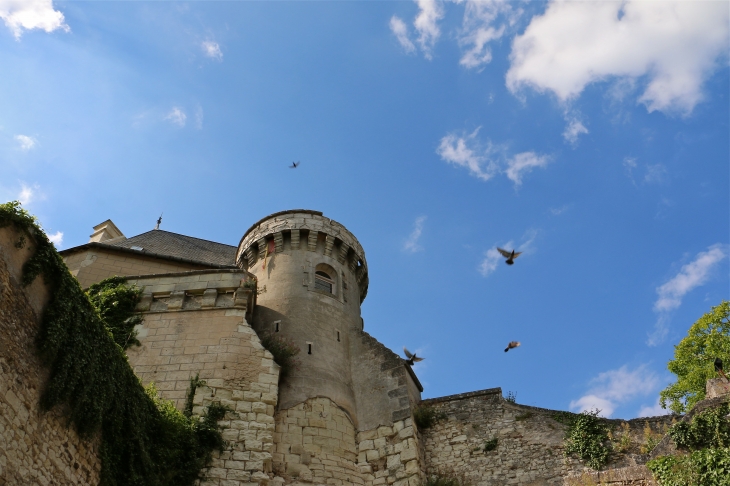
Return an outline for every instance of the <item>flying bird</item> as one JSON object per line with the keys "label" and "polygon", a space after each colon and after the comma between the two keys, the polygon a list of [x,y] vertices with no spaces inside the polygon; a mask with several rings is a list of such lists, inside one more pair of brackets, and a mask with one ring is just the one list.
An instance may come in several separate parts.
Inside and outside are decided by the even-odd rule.
{"label": "flying bird", "polygon": [[506,349],[503,351],[507,352],[511,349],[518,347],[522,344],[521,343],[517,341],[511,341],[508,345]]}
{"label": "flying bird", "polygon": [[410,365],[411,366],[413,366],[415,362],[419,362],[425,359],[423,358],[418,357],[414,354],[410,353],[405,347],[403,349],[405,354],[407,358],[406,363]]}
{"label": "flying bird", "polygon": [[515,249],[510,252],[500,248],[497,248],[497,249],[503,257],[507,258],[506,263],[506,264],[510,265],[514,264],[514,259],[518,257],[522,252],[515,252]]}
{"label": "flying bird", "polygon": [[288,167],[294,169],[296,168],[300,165],[300,161],[296,161],[298,162],[292,162],[292,165]]}
{"label": "flying bird", "polygon": [[723,363],[721,359],[719,358],[715,358],[714,365],[715,371],[728,381],[728,379],[723,370]]}

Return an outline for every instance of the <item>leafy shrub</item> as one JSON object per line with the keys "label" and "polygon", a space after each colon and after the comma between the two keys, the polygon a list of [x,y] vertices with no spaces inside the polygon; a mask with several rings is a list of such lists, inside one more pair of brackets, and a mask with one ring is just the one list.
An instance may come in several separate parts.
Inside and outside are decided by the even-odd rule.
{"label": "leafy shrub", "polygon": [[730,411],[730,406],[726,403],[717,407],[703,411],[694,416],[691,422],[680,422],[671,427],[669,431],[670,436],[679,449],[697,450],[707,448],[721,448],[730,446],[730,420],[726,417]]}
{"label": "leafy shrub", "polygon": [[514,392],[510,391],[509,391],[506,397],[504,397],[506,401],[514,404],[515,402],[516,404],[516,395]]}
{"label": "leafy shrub", "polygon": [[496,449],[498,444],[498,439],[499,438],[496,437],[484,442],[483,450],[485,453]]}
{"label": "leafy shrub", "polygon": [[268,333],[261,339],[261,343],[273,356],[275,361],[280,367],[280,380],[288,375],[293,370],[298,368],[298,361],[294,358],[300,351],[299,347],[291,341],[279,335]]}
{"label": "leafy shrub", "polygon": [[671,456],[662,456],[650,461],[646,465],[650,470],[661,486],[730,486],[730,448],[709,448],[691,452],[689,455]]}
{"label": "leafy shrub", "polygon": [[414,420],[419,430],[424,430],[430,428],[440,421],[445,420],[448,416],[443,412],[438,411],[433,407],[425,405],[417,406],[413,411]]}
{"label": "leafy shrub", "polygon": [[87,292],[90,301],[110,331],[115,342],[125,350],[132,345],[141,345],[136,337],[137,333],[133,328],[142,322],[143,318],[139,315],[134,315],[134,310],[141,296],[142,290],[136,287],[127,285],[124,277],[115,276],[90,286]]}
{"label": "leafy shrub", "polygon": [[564,454],[567,456],[577,456],[588,466],[595,470],[600,470],[608,461],[610,454],[610,448],[606,445],[609,439],[608,434],[608,428],[602,420],[598,416],[599,410],[581,412],[573,420],[566,432]]}

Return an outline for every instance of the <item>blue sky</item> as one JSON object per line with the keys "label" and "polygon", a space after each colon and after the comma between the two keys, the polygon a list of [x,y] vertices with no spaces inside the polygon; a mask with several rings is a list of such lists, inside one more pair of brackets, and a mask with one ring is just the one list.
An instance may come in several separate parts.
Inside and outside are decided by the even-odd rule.
{"label": "blue sky", "polygon": [[[519,403],[558,409],[602,408],[604,415],[624,418],[656,414],[657,392],[672,380],[665,365],[692,322],[729,295],[730,174],[728,32],[729,5],[725,2],[435,2],[93,2],[0,0],[0,200],[22,199],[62,249],[87,242],[92,226],[110,217],[128,237],[151,229],[163,211],[162,229],[235,245],[251,223],[272,212],[295,208],[313,208],[346,225],[363,243],[370,270],[370,290],[362,309],[366,330],[396,351],[405,345],[427,358],[415,367],[428,398],[499,386],[516,394]],[[524,251],[512,268],[496,255],[496,246]],[[523,345],[505,354],[502,349],[513,339]]]}

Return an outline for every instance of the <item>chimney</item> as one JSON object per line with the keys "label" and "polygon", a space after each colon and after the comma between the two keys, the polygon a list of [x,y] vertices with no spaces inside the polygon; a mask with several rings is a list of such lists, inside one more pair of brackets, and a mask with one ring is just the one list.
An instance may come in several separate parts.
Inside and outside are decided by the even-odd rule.
{"label": "chimney", "polygon": [[114,239],[122,238],[126,238],[123,234],[110,219],[109,219],[93,227],[94,233],[90,237],[89,243],[92,242],[103,242]]}

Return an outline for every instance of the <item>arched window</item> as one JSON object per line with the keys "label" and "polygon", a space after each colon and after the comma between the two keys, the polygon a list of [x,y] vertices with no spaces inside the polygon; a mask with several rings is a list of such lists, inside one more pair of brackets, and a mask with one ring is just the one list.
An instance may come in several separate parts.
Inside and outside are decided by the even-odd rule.
{"label": "arched window", "polygon": [[333,293],[333,287],[334,281],[329,274],[323,271],[319,270],[315,272],[315,289],[323,291],[329,293]]}

